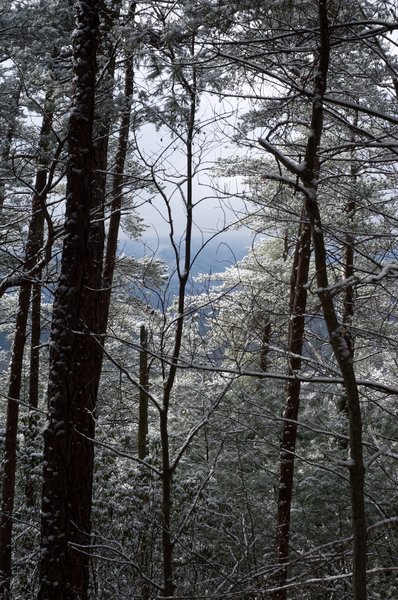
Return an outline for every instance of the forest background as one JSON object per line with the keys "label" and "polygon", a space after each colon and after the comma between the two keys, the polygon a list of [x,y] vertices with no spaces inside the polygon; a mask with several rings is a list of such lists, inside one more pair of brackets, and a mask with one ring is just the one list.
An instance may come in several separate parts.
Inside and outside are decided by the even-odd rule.
{"label": "forest background", "polygon": [[[392,599],[397,597],[397,300],[398,2],[377,0],[183,1],[136,2],[99,0],[0,1],[0,303],[2,341],[1,419],[0,599],[76,600],[141,598],[288,599]],[[157,234],[148,234],[146,221],[157,225]],[[210,252],[218,262],[204,269]],[[246,251],[248,231],[254,239]]]}

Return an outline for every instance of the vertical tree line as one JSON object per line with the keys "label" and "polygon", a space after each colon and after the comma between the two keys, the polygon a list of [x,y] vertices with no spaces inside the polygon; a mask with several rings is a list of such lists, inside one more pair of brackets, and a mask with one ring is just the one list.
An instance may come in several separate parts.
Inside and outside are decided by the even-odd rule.
{"label": "vertical tree line", "polygon": [[[0,5],[0,154],[0,256],[1,426],[0,597],[9,600],[30,596],[44,600],[105,600],[109,598],[336,598],[396,597],[396,370],[397,249],[396,244],[397,63],[394,43],[398,10],[395,2],[357,2],[347,5],[328,0],[274,3],[166,2],[159,4],[101,0],[43,2]],[[253,234],[251,250],[243,250],[241,238]],[[154,235],[150,222],[161,223]]]}
{"label": "vertical tree line", "polygon": [[87,598],[89,561],[79,549],[89,541],[91,525],[91,505],[94,451],[93,442],[95,431],[95,395],[98,364],[101,348],[96,336],[99,324],[99,296],[100,292],[103,244],[103,222],[99,219],[94,190],[95,174],[93,131],[95,103],[99,17],[97,1],[76,3],[76,26],[73,37],[74,90],[68,128],[68,154],[65,220],[60,279],[55,292],[50,344],[50,363],[48,393],[48,422],[45,430],[41,538],[40,585],[39,598]]}

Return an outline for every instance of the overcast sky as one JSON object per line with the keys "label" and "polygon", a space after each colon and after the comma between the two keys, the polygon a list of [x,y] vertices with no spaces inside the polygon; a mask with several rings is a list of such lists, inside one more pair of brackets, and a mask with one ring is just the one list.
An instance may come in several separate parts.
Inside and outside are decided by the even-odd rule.
{"label": "overcast sky", "polygon": [[[197,260],[193,272],[210,272],[221,271],[243,257],[252,243],[252,233],[246,228],[236,229],[232,227],[246,211],[244,203],[240,197],[244,188],[238,177],[220,177],[215,175],[213,168],[218,160],[241,155],[248,151],[237,147],[231,140],[243,107],[232,105],[230,101],[219,102],[217,99],[206,96],[201,102],[198,120],[200,131],[196,134],[194,147],[195,161],[198,171],[193,183],[194,208],[193,244],[195,252],[209,239],[215,237],[207,243]],[[141,156],[148,164],[155,164],[155,172],[161,172],[159,180],[170,203],[174,233],[174,239],[178,242],[183,238],[186,226],[186,212],[184,203],[186,163],[184,149],[179,141],[173,138],[164,126],[158,130],[152,125],[147,125],[141,129],[137,141]],[[169,217],[164,200],[160,193],[153,193],[150,202],[139,202],[138,212],[143,218],[147,227],[140,243],[123,241],[127,252],[156,253],[170,262],[172,258]]]}

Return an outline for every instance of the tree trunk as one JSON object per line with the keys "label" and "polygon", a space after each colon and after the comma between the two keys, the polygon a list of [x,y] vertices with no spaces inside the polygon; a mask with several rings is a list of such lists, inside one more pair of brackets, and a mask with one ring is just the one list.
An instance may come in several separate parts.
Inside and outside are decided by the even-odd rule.
{"label": "tree trunk", "polygon": [[[279,567],[275,580],[278,586],[283,586],[286,582],[288,572],[287,564],[289,553],[290,518],[293,493],[295,457],[297,434],[297,422],[299,409],[301,384],[299,380],[290,380],[286,387],[286,403],[284,413],[284,421],[281,445],[281,453],[280,474],[278,491],[275,554],[276,562]],[[290,323],[288,352],[289,350],[289,362],[288,375],[292,375],[301,369],[305,327],[305,315],[307,299],[307,290],[305,286],[308,280],[310,257],[311,230],[303,209],[293,261],[290,296]],[[275,600],[284,600],[286,596],[286,590],[281,589],[274,594]]]}
{"label": "tree trunk", "polygon": [[160,417],[160,428],[162,452],[162,543],[163,565],[163,591],[162,596],[166,598],[170,598],[174,596],[175,587],[174,580],[173,547],[171,527],[172,483],[172,472],[170,466],[169,444],[168,425],[168,410],[163,408]]}
{"label": "tree trunk", "polygon": [[[34,244],[32,248],[32,255],[38,258],[44,241],[44,218],[43,207],[46,203],[48,191],[47,182],[49,159],[47,154],[49,141],[53,120],[53,92],[51,88],[46,95],[40,139],[41,154],[39,161],[40,168],[37,175],[35,187],[34,210],[32,222]],[[36,411],[39,400],[39,377],[40,355],[41,321],[41,268],[36,273],[36,281],[32,284],[31,315],[31,336],[29,382],[29,407],[28,437],[33,443],[36,435]],[[36,493],[32,471],[36,465],[34,458],[30,463],[25,488],[25,493],[28,506],[34,506],[36,501]]]}
{"label": "tree trunk", "polygon": [[[193,143],[197,105],[196,72],[193,66],[192,71],[192,84],[188,82],[181,73],[180,82],[186,93],[189,100],[189,112],[187,122],[187,131],[185,143],[186,155],[186,225],[184,241],[184,258],[180,267],[178,252],[176,248],[177,272],[179,283],[177,302],[177,311],[176,328],[174,336],[174,345],[171,360],[171,365],[164,383],[163,401],[160,411],[160,425],[162,464],[162,542],[163,564],[163,589],[162,596],[166,598],[173,597],[175,592],[173,551],[174,545],[172,534],[172,500],[173,470],[170,460],[170,454],[168,424],[168,418],[171,399],[176,377],[182,342],[185,318],[184,318],[186,295],[186,288],[191,268],[193,213],[194,202],[193,197],[193,179],[194,175],[193,154]],[[194,51],[194,36],[191,49],[193,57]],[[172,228],[170,236],[174,243]]]}
{"label": "tree trunk", "polygon": [[[317,197],[317,190],[319,178],[319,151],[323,132],[324,100],[329,64],[330,47],[328,13],[328,0],[319,0],[318,7],[320,40],[319,49],[318,68],[315,75],[310,129],[311,135],[308,139],[305,158],[304,169],[299,169],[282,154],[266,141],[259,139],[260,144],[280,160],[284,166],[302,180],[306,212],[311,225],[311,233],[313,241],[318,292],[329,336],[329,340],[343,379],[347,398],[347,408],[349,420],[350,442],[350,485],[354,544],[353,559],[353,600],[366,600],[366,523],[364,493],[365,472],[362,449],[362,427],[358,388],[356,380],[349,340],[347,339],[345,327],[339,323],[332,296],[328,290],[327,258]],[[284,590],[276,590],[277,598],[285,598]]]}
{"label": "tree trunk", "polygon": [[[308,193],[306,200],[307,213],[311,223],[315,259],[317,286],[331,345],[343,379],[347,400],[347,406],[349,421],[350,453],[351,463],[349,467],[350,475],[351,504],[354,542],[353,555],[353,600],[366,600],[367,595],[366,584],[366,558],[367,554],[365,505],[364,498],[365,472],[362,443],[362,422],[358,386],[356,380],[350,346],[344,326],[339,323],[332,295],[328,292],[327,256],[322,227],[322,223],[318,205],[316,195]],[[323,97],[325,92],[330,50],[329,27],[327,12],[327,0],[320,0],[319,6],[321,41],[318,73],[316,77],[316,94],[313,105],[313,117],[314,145],[319,146],[322,129],[323,117]]]}
{"label": "tree trunk", "polygon": [[[0,521],[0,598],[8,598],[10,594],[10,585],[12,574],[12,527],[15,492],[16,468],[17,435],[24,352],[31,291],[31,283],[25,281],[20,288],[18,298],[18,308],[10,369],[6,425],[5,455],[3,475],[2,500],[2,507]],[[32,200],[32,215],[29,227],[24,267],[28,272],[38,260],[38,256],[43,242],[43,235],[44,219],[42,205],[45,201],[47,180],[48,158],[46,154],[48,142],[48,136],[51,130],[53,115],[52,111],[49,107],[51,102],[51,91],[46,96],[45,109],[39,139],[39,153],[38,170],[35,182],[35,190]]]}
{"label": "tree trunk", "polygon": [[90,222],[93,202],[93,128],[96,74],[96,55],[98,39],[98,2],[94,0],[76,3],[77,26],[73,38],[74,72],[74,94],[68,134],[69,154],[67,182],[65,231],[60,278],[55,295],[50,343],[50,366],[48,392],[48,423],[44,437],[44,457],[41,536],[40,584],[39,600],[85,600],[88,596],[89,568],[89,554],[87,548],[90,541],[95,422],[95,404],[101,347],[97,339],[99,316],[98,291],[101,286],[102,244],[102,222]]}
{"label": "tree trunk", "polygon": [[[111,212],[106,247],[103,278],[103,292],[101,296],[101,318],[102,320],[101,329],[104,334],[107,327],[115,265],[120,224],[123,193],[124,172],[127,152],[130,127],[131,109],[134,86],[134,76],[131,58],[127,59],[125,75],[124,96],[124,107],[121,119],[119,136],[115,162],[115,171],[112,184],[111,197]],[[134,18],[135,3],[132,3],[130,9],[130,17]]]}
{"label": "tree trunk", "polygon": [[142,324],[140,331],[140,380],[139,403],[138,434],[138,457],[142,460],[144,460],[148,453],[147,445],[148,425],[148,399],[147,395],[148,385],[148,364],[147,341],[147,332],[146,327]]}
{"label": "tree trunk", "polygon": [[32,287],[31,324],[31,338],[30,361],[30,367],[29,372],[30,376],[29,383],[29,404],[33,410],[38,407],[39,397],[39,379],[40,357],[41,323],[41,285],[38,281]]}
{"label": "tree trunk", "polygon": [[10,598],[10,586],[12,574],[11,556],[12,552],[12,534],[13,512],[15,493],[16,467],[17,435],[20,395],[23,367],[23,357],[26,338],[26,329],[28,317],[31,284],[23,284],[19,292],[18,307],[10,371],[10,380],[8,394],[6,425],[5,451],[3,477],[0,529],[0,598],[5,600]]}
{"label": "tree trunk", "polygon": [[[356,210],[356,191],[358,179],[359,165],[355,161],[355,151],[352,150],[350,156],[351,163],[350,170],[350,181],[351,185],[348,199],[344,210],[347,216],[347,231],[344,242],[344,278],[349,279],[353,277],[354,271],[355,236],[352,230],[354,217]],[[346,336],[351,358],[354,354],[354,340],[351,328],[354,315],[355,295],[355,291],[353,286],[347,286],[344,292],[342,321],[346,328]],[[358,125],[358,111],[356,111],[353,122],[353,125],[356,129]],[[355,143],[355,136],[353,135],[353,143]]]}
{"label": "tree trunk", "polygon": [[365,472],[362,443],[362,420],[358,387],[356,380],[349,342],[343,325],[339,323],[332,298],[328,290],[329,284],[327,274],[326,250],[323,237],[322,224],[317,203],[313,199],[307,201],[308,211],[311,222],[317,273],[317,285],[320,291],[319,295],[331,345],[343,378],[346,395],[349,421],[350,455],[351,462],[349,466],[350,476],[351,503],[354,542],[353,563],[353,600],[366,600],[367,595],[366,586],[366,566],[367,544],[365,504],[364,500]]}
{"label": "tree trunk", "polygon": [[[310,216],[308,199],[311,198],[316,203],[320,163],[318,154],[323,131],[323,108],[322,101],[325,91],[329,60],[329,29],[327,17],[327,0],[319,0],[320,47],[318,69],[314,82],[313,100],[310,129],[311,134],[308,138],[304,160],[305,170],[301,173],[297,171],[296,175],[301,178],[305,191],[305,213],[302,217],[301,234],[293,266],[291,301],[291,313],[294,317],[291,326],[289,348],[291,354],[289,374],[294,374],[301,366],[301,357],[303,349],[304,331],[304,317],[307,294],[306,286],[309,266],[311,235],[314,229]],[[284,417],[290,421],[285,422],[282,443],[281,475],[278,502],[276,554],[277,563],[282,564],[287,562],[289,551],[289,538],[290,514],[294,476],[294,454],[296,445],[298,412],[300,396],[300,382],[291,380],[288,384],[287,404]],[[287,578],[287,565],[278,574],[276,580],[279,588],[283,588]],[[287,589],[278,589],[274,594],[275,600],[285,600],[287,596]]]}
{"label": "tree trunk", "polygon": [[[29,415],[27,437],[27,445],[31,447],[34,445],[37,434],[36,429],[37,418],[36,411],[38,407],[39,393],[40,344],[41,332],[41,287],[40,283],[35,283],[32,287],[31,314],[31,336],[29,382]],[[35,477],[33,471],[36,466],[36,458],[29,457],[28,469],[26,478],[25,491],[27,506],[34,507],[36,503],[37,490],[35,484]]]}
{"label": "tree trunk", "polygon": [[267,318],[263,326],[261,334],[261,344],[260,355],[259,366],[262,371],[267,371],[268,367],[268,362],[269,346],[271,339],[272,328],[270,319]]}
{"label": "tree trunk", "polygon": [[[354,156],[355,152],[353,149],[350,154],[351,164],[350,171],[351,187],[347,201],[344,210],[347,216],[347,230],[344,241],[343,263],[344,267],[344,279],[350,279],[354,274],[354,253],[355,237],[351,230],[352,224],[356,209],[356,203],[355,199],[359,168],[354,161]],[[347,286],[343,293],[343,298],[342,321],[345,331],[345,337],[352,360],[354,357],[354,336],[352,330],[352,323],[354,315],[355,297],[355,290],[353,286]],[[348,416],[347,398],[344,392],[340,398],[338,404],[338,409]],[[339,443],[342,448],[348,448],[348,440],[342,438]],[[358,113],[356,110],[353,126],[357,129],[358,121]],[[355,142],[354,134],[351,142]]]}
{"label": "tree trunk", "polygon": [[[137,440],[138,456],[140,460],[144,460],[148,455],[148,445],[147,441],[148,431],[148,395],[147,395],[149,383],[148,378],[148,354],[147,350],[148,334],[146,327],[143,324],[140,329],[140,359],[139,363],[140,367],[140,375],[139,380],[140,384],[139,399],[138,432]],[[149,600],[150,596],[150,586],[145,575],[150,569],[148,553],[149,546],[147,538],[147,531],[143,530],[139,538],[139,558],[140,572],[144,575],[141,579],[140,586],[142,600]],[[146,504],[149,500],[146,490],[142,495],[143,503]],[[143,480],[145,486],[147,472],[142,471]]]}

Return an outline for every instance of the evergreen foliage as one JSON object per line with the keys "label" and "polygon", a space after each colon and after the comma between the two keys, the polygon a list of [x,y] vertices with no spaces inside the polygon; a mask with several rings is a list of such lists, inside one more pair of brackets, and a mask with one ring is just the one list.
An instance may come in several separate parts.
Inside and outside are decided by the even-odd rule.
{"label": "evergreen foliage", "polygon": [[[2,502],[0,521],[0,599],[81,600],[180,598],[392,600],[397,597],[397,374],[397,241],[398,63],[396,43],[398,4],[395,0],[360,0],[347,4],[332,0],[234,1],[212,0],[148,3],[102,0],[0,1],[0,363]],[[241,259],[219,266],[214,248],[226,246],[231,232],[253,233],[253,242]],[[197,270],[208,259],[208,269]]]}

